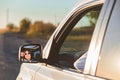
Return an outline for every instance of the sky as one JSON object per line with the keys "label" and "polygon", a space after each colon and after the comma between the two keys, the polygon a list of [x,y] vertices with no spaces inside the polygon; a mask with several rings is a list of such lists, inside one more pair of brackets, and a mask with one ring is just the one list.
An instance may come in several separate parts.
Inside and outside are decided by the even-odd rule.
{"label": "sky", "polygon": [[38,21],[50,22],[54,24],[56,24],[60,22],[61,22],[61,21],[73,7],[79,0],[0,0],[0,28],[4,28],[7,24],[8,23],[12,23],[16,25],[17,26],[19,26],[20,21],[24,18],[26,18],[30,19],[33,24],[34,22],[40,20]]}

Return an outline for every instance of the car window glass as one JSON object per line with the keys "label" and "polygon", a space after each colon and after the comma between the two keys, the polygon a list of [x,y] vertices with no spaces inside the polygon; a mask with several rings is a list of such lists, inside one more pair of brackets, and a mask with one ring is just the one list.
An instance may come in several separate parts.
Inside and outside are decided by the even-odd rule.
{"label": "car window glass", "polygon": [[95,26],[95,25],[97,21],[100,10],[100,9],[98,10],[91,10],[86,13],[85,14],[82,18],[80,18],[78,22],[74,27],[67,37],[62,46],[59,53],[59,61],[60,65],[65,66],[70,68],[74,68],[73,63],[82,55],[86,52],[87,52],[92,36]]}

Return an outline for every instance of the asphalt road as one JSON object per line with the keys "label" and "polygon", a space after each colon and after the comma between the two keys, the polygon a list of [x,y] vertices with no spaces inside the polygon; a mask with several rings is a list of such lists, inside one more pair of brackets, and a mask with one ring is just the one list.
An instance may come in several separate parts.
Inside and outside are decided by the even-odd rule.
{"label": "asphalt road", "polygon": [[44,46],[45,42],[46,41],[38,40],[40,41],[31,40],[27,41],[23,39],[18,37],[16,34],[12,33],[5,33],[7,34],[0,35],[0,80],[16,80],[17,75],[18,75],[20,69],[20,65],[21,65],[18,60],[18,54],[19,46],[22,45],[30,43],[37,43],[41,41],[41,45],[42,43]]}

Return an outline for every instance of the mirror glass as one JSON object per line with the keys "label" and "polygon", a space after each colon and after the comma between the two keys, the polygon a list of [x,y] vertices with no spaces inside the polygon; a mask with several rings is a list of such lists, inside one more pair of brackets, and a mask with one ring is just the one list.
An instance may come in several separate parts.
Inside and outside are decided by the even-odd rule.
{"label": "mirror glass", "polygon": [[40,62],[41,58],[42,59],[41,55],[42,56],[41,50],[41,46],[37,44],[31,44],[29,45],[22,45],[24,46],[20,47],[19,52],[19,60],[22,62]]}

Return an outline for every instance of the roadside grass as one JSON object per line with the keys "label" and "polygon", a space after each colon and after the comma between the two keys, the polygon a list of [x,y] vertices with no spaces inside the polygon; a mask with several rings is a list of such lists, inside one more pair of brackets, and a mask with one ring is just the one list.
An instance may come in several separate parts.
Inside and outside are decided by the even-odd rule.
{"label": "roadside grass", "polygon": [[67,52],[72,51],[76,51],[74,52],[82,50],[88,50],[88,47],[91,39],[91,35],[82,35],[80,36],[71,36],[67,37],[66,41],[63,43],[61,50],[62,52],[66,52],[67,50]]}
{"label": "roadside grass", "polygon": [[4,34],[4,33],[8,32],[8,29],[0,29],[0,34]]}
{"label": "roadside grass", "polygon": [[3,34],[9,32],[15,32],[15,33],[19,32],[19,29],[17,28],[11,30],[7,28],[2,28],[4,29],[0,29],[0,34]]}
{"label": "roadside grass", "polygon": [[91,35],[82,35],[80,36],[68,36],[66,40],[69,41],[90,41],[91,39]]}
{"label": "roadside grass", "polygon": [[31,39],[36,38],[41,38],[47,40],[50,38],[51,34],[46,34],[48,33],[45,34],[39,33],[33,32],[35,33],[27,34],[29,33],[25,34],[25,37],[28,39],[33,38]]}

